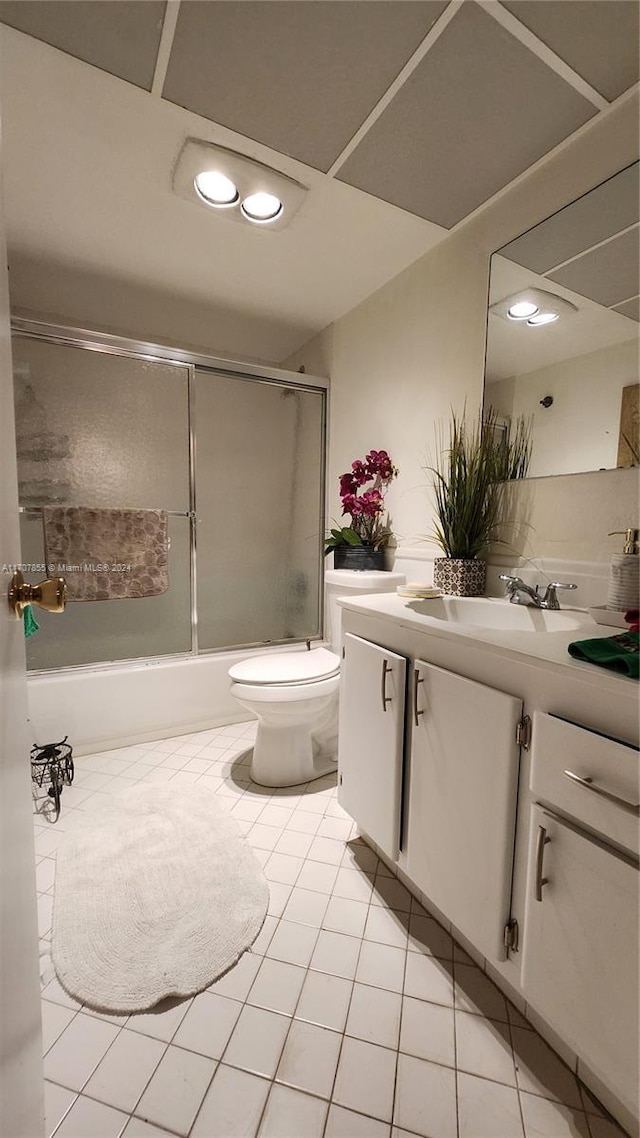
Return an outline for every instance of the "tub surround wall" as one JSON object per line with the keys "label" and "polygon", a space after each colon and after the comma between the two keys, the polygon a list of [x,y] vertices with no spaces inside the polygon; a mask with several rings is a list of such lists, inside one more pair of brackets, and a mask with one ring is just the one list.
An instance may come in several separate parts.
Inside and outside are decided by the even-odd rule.
{"label": "tub surround wall", "polygon": [[[427,540],[433,515],[425,468],[434,452],[434,422],[447,422],[452,407],[474,413],[482,401],[489,265],[492,252],[638,158],[637,96],[620,100],[601,121],[584,128],[579,137],[545,161],[405,271],[286,360],[283,366],[331,376],[331,400],[328,515],[338,509],[337,477],[360,452],[372,446],[385,446],[400,469],[400,478],[390,488],[387,499],[398,544],[435,556],[436,548]],[[632,524],[637,508],[637,472],[620,471],[530,480],[523,484],[517,503],[519,518],[531,524],[525,553],[527,557],[549,556],[598,562],[606,556],[606,532]]]}

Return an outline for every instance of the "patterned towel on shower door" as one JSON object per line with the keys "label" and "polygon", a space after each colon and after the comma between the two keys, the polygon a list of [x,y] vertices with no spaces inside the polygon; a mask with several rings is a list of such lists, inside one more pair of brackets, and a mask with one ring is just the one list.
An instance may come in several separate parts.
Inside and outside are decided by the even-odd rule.
{"label": "patterned towel on shower door", "polygon": [[42,510],[46,567],[50,576],[66,577],[69,601],[90,601],[148,597],[161,594],[169,588],[168,565],[168,520],[166,510],[100,509],[81,507],[44,506]]}

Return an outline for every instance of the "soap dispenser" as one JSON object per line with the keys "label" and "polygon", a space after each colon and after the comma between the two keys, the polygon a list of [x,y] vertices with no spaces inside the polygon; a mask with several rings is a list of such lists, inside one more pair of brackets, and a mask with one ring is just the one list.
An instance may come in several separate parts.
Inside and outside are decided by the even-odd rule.
{"label": "soap dispenser", "polygon": [[619,533],[625,536],[625,542],[623,552],[612,556],[610,564],[609,581],[607,604],[608,609],[622,612],[638,608],[640,604],[640,580],[639,529],[628,528],[624,531],[612,531],[609,537]]}

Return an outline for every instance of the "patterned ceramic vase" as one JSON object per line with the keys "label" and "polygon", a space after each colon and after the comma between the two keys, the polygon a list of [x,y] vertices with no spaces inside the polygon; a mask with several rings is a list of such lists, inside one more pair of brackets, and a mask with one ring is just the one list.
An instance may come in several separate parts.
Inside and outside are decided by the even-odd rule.
{"label": "patterned ceramic vase", "polygon": [[362,570],[385,570],[385,550],[376,550],[362,546],[351,546],[349,547],[341,547],[334,550],[334,569]]}
{"label": "patterned ceramic vase", "polygon": [[434,585],[442,590],[445,594],[457,596],[480,596],[484,595],[486,576],[486,564],[484,560],[478,559],[458,559],[442,557],[434,559]]}

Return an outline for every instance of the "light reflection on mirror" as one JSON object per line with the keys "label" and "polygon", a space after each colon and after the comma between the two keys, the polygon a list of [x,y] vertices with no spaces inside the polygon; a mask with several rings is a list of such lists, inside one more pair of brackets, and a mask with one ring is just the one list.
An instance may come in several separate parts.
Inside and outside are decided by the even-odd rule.
{"label": "light reflection on mirror", "polygon": [[[638,442],[639,225],[639,194],[638,163],[633,164],[493,254],[491,262],[484,408],[494,407],[507,424],[522,415],[532,418],[532,456],[528,477],[572,473],[640,464]],[[556,298],[557,319],[539,323],[509,318],[508,309],[522,299],[533,298],[542,310],[555,308],[552,298],[546,306],[544,293]],[[562,300],[577,310],[563,309]]]}

